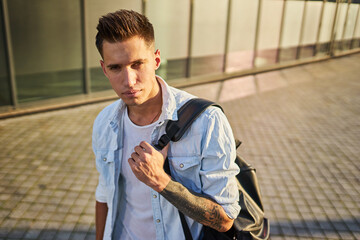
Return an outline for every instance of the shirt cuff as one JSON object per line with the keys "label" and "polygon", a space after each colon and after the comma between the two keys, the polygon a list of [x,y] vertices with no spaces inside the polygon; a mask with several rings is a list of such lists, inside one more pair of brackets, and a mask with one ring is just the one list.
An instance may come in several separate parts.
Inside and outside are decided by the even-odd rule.
{"label": "shirt cuff", "polygon": [[95,196],[96,201],[103,203],[107,203],[107,200],[106,195],[104,189],[103,189],[98,185],[96,189]]}
{"label": "shirt cuff", "polygon": [[232,219],[236,219],[239,214],[241,209],[240,205],[236,202],[236,204],[222,205],[221,205],[228,216],[228,217]]}

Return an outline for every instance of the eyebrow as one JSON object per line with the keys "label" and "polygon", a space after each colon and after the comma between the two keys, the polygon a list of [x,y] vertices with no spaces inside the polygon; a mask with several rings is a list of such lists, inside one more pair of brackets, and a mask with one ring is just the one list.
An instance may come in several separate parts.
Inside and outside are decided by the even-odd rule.
{"label": "eyebrow", "polygon": [[[141,62],[145,62],[148,60],[144,58],[145,59],[137,59],[133,61],[126,65],[131,65],[135,63]],[[124,65],[120,64],[109,64],[105,66],[108,68],[117,67],[121,67]]]}

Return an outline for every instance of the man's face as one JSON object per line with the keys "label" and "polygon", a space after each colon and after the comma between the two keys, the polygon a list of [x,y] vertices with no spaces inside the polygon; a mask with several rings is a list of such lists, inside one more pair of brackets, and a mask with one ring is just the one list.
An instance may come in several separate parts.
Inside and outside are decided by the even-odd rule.
{"label": "man's face", "polygon": [[160,53],[158,49],[154,54],[154,50],[153,46],[148,46],[144,40],[136,36],[128,40],[120,42],[110,43],[104,40],[103,47],[103,61],[100,61],[104,73],[109,80],[113,89],[122,100],[129,106],[137,106],[156,96],[159,90],[159,87],[155,75],[155,70],[160,66]]}

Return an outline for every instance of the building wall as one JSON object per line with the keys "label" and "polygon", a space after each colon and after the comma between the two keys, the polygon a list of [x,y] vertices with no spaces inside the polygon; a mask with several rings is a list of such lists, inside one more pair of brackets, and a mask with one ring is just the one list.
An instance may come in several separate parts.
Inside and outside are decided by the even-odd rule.
{"label": "building wall", "polygon": [[[99,64],[100,56],[95,46],[96,27],[99,17],[109,12],[122,8],[143,12],[147,15],[155,27],[156,47],[160,49],[163,62],[158,73],[170,81],[186,77],[190,83],[193,76],[206,75],[217,73],[240,71],[287,61],[296,61],[303,58],[313,58],[319,55],[330,55],[330,48],[334,54],[359,47],[360,33],[359,2],[337,4],[335,1],[267,0],[229,0],[225,1],[211,0],[135,0],[131,1],[123,0],[2,0],[0,23],[0,88],[0,106],[14,104],[13,98],[19,103],[84,93],[87,89],[93,92],[109,89],[110,85],[103,75]],[[13,88],[16,88],[17,96],[11,98],[10,67],[14,68]],[[10,39],[12,48],[7,44],[6,39]],[[84,67],[87,67],[89,74],[85,74]]]}

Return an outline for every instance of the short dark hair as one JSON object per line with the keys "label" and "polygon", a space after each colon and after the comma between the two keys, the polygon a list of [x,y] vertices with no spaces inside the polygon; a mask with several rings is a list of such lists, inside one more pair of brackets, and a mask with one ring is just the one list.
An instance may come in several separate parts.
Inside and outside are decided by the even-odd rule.
{"label": "short dark hair", "polygon": [[101,17],[97,26],[98,32],[96,36],[96,46],[102,57],[103,55],[103,41],[105,40],[111,43],[124,41],[136,36],[142,37],[149,46],[154,43],[155,38],[154,35],[154,30],[152,25],[149,21],[147,17],[143,15],[132,10],[126,10],[122,9],[117,11],[106,15]]}

